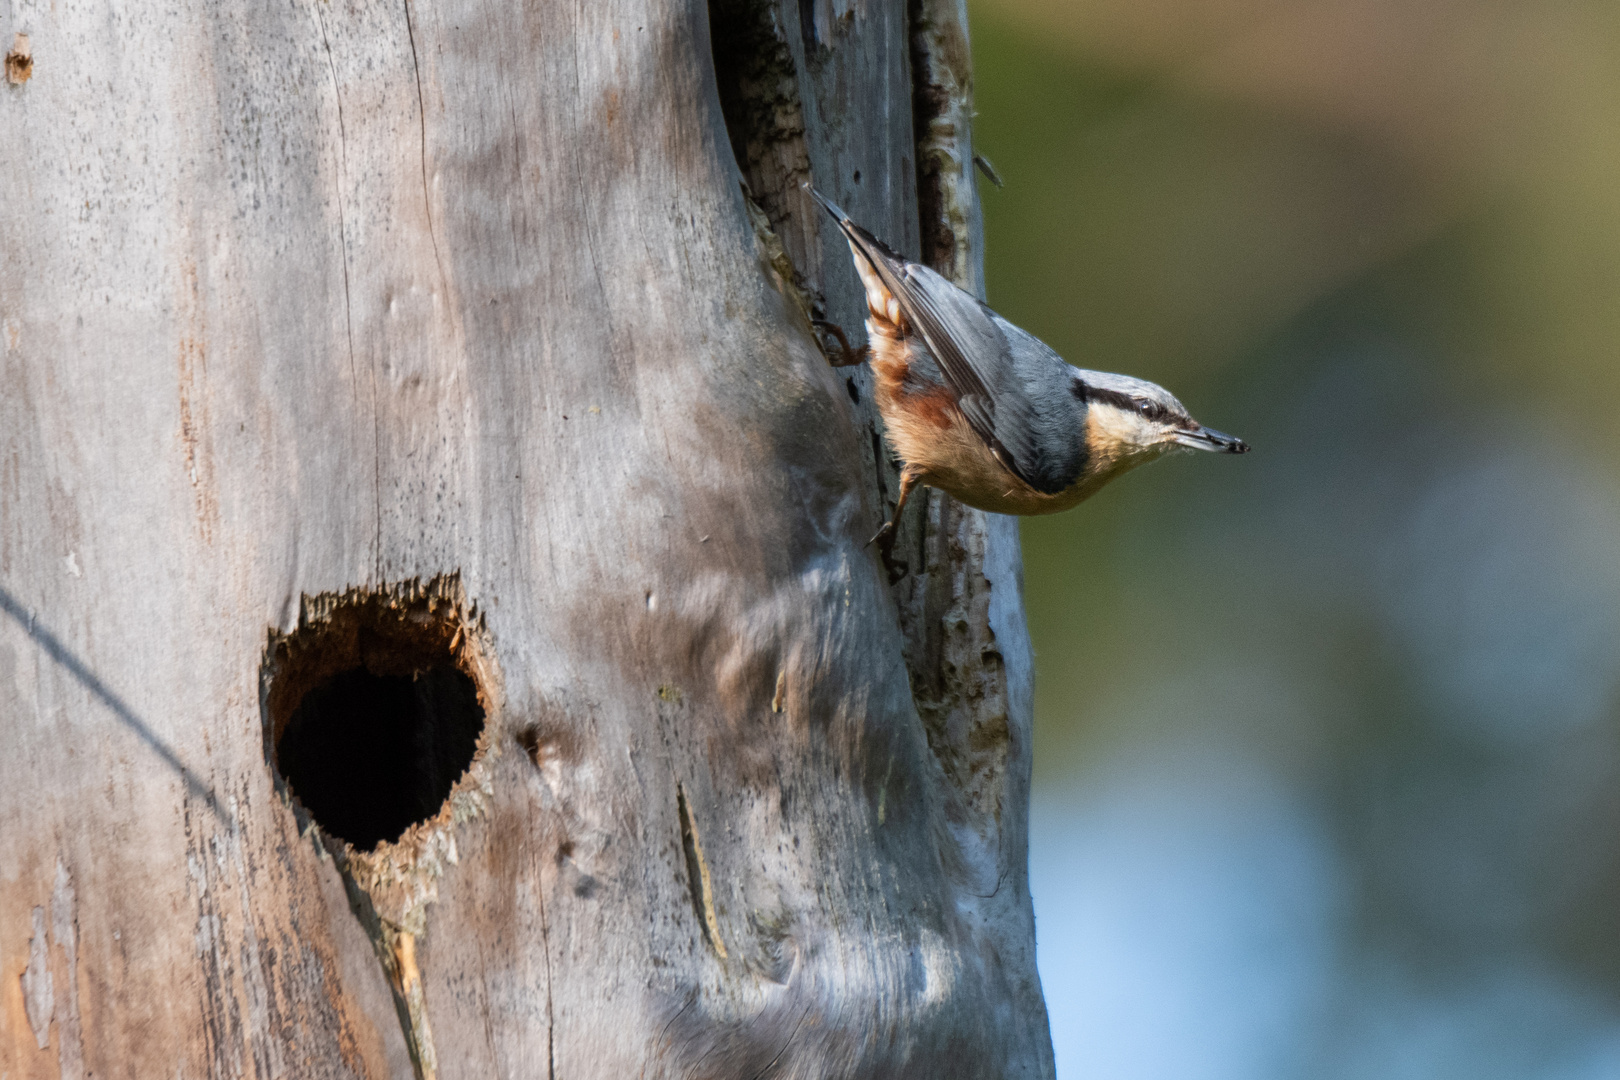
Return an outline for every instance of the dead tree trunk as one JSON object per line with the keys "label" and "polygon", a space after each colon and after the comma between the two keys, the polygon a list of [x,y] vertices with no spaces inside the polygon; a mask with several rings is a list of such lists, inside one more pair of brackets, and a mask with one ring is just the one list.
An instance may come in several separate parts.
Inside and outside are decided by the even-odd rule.
{"label": "dead tree trunk", "polygon": [[914,574],[892,591],[864,545],[895,487],[862,374],[829,370],[807,323],[814,313],[858,329],[861,297],[844,250],[798,188],[811,179],[882,235],[977,284],[965,18],[956,0],[735,0],[562,4],[213,0],[179,5],[12,4],[0,34],[16,43],[0,95],[0,951],[0,1076],[21,1077],[1044,1077],[1052,1072],[1024,868],[1031,682],[1015,526],[931,497],[910,518],[900,549]]}

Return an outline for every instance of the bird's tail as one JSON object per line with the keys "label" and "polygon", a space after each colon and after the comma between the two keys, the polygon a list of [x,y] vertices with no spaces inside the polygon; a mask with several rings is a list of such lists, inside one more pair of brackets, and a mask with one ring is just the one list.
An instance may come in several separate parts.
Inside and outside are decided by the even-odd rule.
{"label": "bird's tail", "polygon": [[896,298],[900,279],[909,263],[866,229],[854,223],[846,212],[807,182],[803,186],[835,220],[850,246],[855,259],[856,270],[866,289],[869,310],[876,318],[891,327],[898,329],[901,318],[902,305]]}
{"label": "bird's tail", "polygon": [[856,251],[871,263],[886,262],[897,271],[903,269],[908,260],[898,254],[868,230],[855,223],[844,210],[807,182],[802,185],[833,218]]}
{"label": "bird's tail", "polygon": [[848,215],[838,206],[807,182],[802,185],[841,226],[850,220]]}

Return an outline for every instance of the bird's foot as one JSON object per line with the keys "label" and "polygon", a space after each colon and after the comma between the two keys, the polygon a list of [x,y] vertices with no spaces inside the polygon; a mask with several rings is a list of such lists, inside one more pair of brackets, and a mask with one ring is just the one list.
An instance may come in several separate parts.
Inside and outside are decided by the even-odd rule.
{"label": "bird's foot", "polygon": [[[811,319],[811,326],[821,334],[819,343],[831,366],[836,367],[856,366],[867,361],[869,354],[869,346],[863,346],[857,350],[851,347],[843,330],[836,324],[825,320]],[[839,346],[837,350],[831,348],[826,335],[836,338]]]}
{"label": "bird's foot", "polygon": [[897,535],[896,527],[894,521],[889,521],[866,543],[867,548],[878,543],[881,557],[891,586],[903,579],[909,571],[908,565],[895,559],[893,555],[893,550]]}

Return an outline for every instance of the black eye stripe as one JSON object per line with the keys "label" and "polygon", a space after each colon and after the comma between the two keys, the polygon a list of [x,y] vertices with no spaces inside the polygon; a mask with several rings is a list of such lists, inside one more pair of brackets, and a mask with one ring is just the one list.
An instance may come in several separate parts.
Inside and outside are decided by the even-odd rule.
{"label": "black eye stripe", "polygon": [[1126,411],[1135,411],[1137,400],[1126,394],[1090,385],[1077,379],[1074,385],[1074,393],[1079,399],[1088,403],[1107,403]]}
{"label": "black eye stripe", "polygon": [[1088,403],[1098,402],[1109,404],[1124,411],[1140,414],[1155,420],[1164,420],[1170,415],[1169,411],[1160,403],[1146,399],[1142,399],[1120,392],[1089,385],[1082,380],[1076,379],[1073,390],[1076,397]]}

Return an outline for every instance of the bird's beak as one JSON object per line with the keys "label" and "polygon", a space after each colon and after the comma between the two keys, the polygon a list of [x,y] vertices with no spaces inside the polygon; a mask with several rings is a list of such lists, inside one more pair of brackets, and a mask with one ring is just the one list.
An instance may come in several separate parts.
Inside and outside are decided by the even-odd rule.
{"label": "bird's beak", "polygon": [[1240,439],[1201,425],[1198,429],[1178,431],[1173,438],[1181,445],[1205,451],[1241,454],[1250,451],[1249,445]]}

